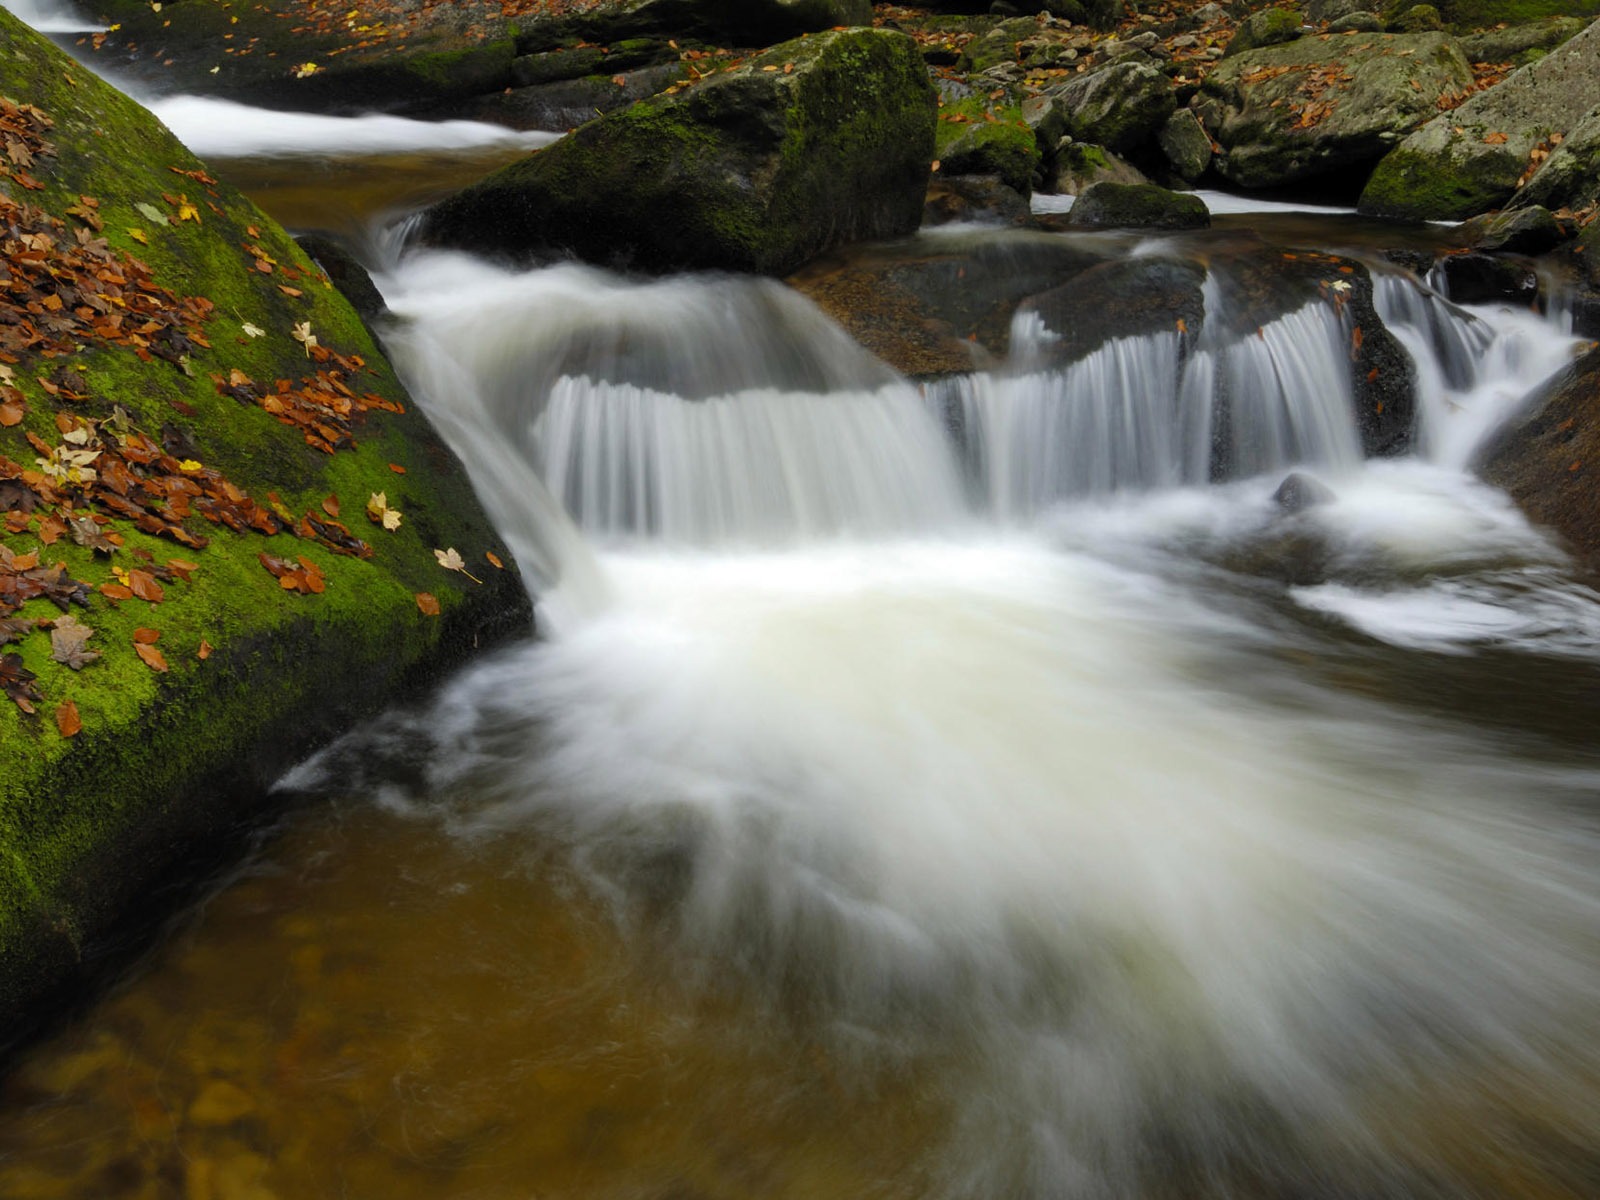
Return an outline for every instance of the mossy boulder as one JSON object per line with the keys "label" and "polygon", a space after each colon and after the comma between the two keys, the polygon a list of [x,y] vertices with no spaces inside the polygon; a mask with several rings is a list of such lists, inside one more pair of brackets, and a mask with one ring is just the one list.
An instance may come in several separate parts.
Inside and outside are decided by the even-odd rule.
{"label": "mossy boulder", "polygon": [[1192,109],[1184,108],[1173,113],[1158,133],[1158,143],[1173,173],[1182,179],[1191,183],[1201,178],[1210,167],[1213,155],[1211,138]]}
{"label": "mossy boulder", "polygon": [[1596,105],[1566,133],[1561,143],[1553,148],[1532,176],[1513,196],[1507,206],[1515,208],[1541,206],[1554,209],[1566,208],[1581,209],[1600,203],[1600,105]]}
{"label": "mossy boulder", "polygon": [[1472,71],[1456,44],[1444,34],[1354,35],[1324,41],[1313,37],[1224,59],[1207,77],[1193,107],[1222,149],[1214,165],[1219,174],[1246,188],[1282,186],[1372,166],[1410,133],[1438,114],[1441,99],[1471,89]]}
{"label": "mossy boulder", "polygon": [[1238,25],[1237,30],[1224,51],[1225,58],[1254,49],[1291,42],[1300,38],[1304,19],[1299,11],[1287,8],[1273,8],[1253,13]]}
{"label": "mossy boulder", "polygon": [[1040,165],[1041,156],[1034,132],[1021,120],[997,120],[990,122],[981,120],[955,127],[960,130],[952,136],[946,135],[947,123],[940,123],[940,143],[936,151],[942,173],[949,176],[970,175],[992,175],[1025,197],[1031,193],[1034,176]]}
{"label": "mossy boulder", "polygon": [[1016,64],[1019,60],[1019,46],[1022,41],[1035,35],[1039,28],[1037,21],[1030,17],[1020,17],[1004,21],[967,44],[957,62],[957,70],[969,74],[980,74],[1002,64]]}
{"label": "mossy boulder", "polygon": [[1438,8],[1430,4],[1411,4],[1406,0],[1392,7],[1385,14],[1384,27],[1395,32],[1404,33],[1419,33],[1443,30],[1444,23]]}
{"label": "mossy boulder", "polygon": [[1193,194],[1170,191],[1153,184],[1129,184],[1102,182],[1093,185],[1079,195],[1070,212],[1070,223],[1075,226],[1174,230],[1204,228],[1210,225],[1210,214],[1204,202]]}
{"label": "mossy boulder", "polygon": [[872,24],[871,0],[592,0],[587,4],[539,6],[519,15],[518,47],[525,53],[547,49],[575,39],[606,45],[640,37],[699,38],[718,45],[767,46],[803,35],[840,27],[866,26]]}
{"label": "mossy boulder", "polygon": [[1554,134],[1567,134],[1586,117],[1600,94],[1600,26],[1590,26],[1540,60],[1518,70],[1502,82],[1432,120],[1405,139],[1379,163],[1360,197],[1359,210],[1372,215],[1418,219],[1463,219],[1504,205],[1514,194],[1533,153]]}
{"label": "mossy boulder", "polygon": [[1508,27],[1483,30],[1460,38],[1463,51],[1471,62],[1527,64],[1518,60],[1531,53],[1539,57],[1562,44],[1583,30],[1588,22],[1578,17],[1554,17],[1545,20],[1529,22]]}
{"label": "mossy boulder", "polygon": [[1600,387],[1600,350],[1593,349],[1534,395],[1520,416],[1509,423],[1491,439],[1480,456],[1479,471],[1486,480],[1506,490],[1532,520],[1553,530],[1593,569],[1600,569]]}
{"label": "mossy boulder", "polygon": [[[147,112],[0,10],[0,118],[33,159],[0,179],[9,303],[31,294],[38,309],[0,322],[6,360],[0,431],[0,667],[10,682],[0,700],[0,1026],[18,1037],[31,1006],[98,958],[97,938],[146,907],[145,890],[184,855],[261,804],[268,784],[298,757],[358,718],[399,700],[477,647],[532,630],[528,597],[458,462],[414,409],[356,313],[274,221],[206,170]],[[76,671],[60,660],[59,624],[68,616],[94,631],[85,646],[100,656]],[[394,531],[370,522],[363,510],[377,492],[404,517]],[[434,550],[456,549],[480,584],[441,566]],[[67,613],[35,592],[32,556]]]}
{"label": "mossy boulder", "polygon": [[1075,140],[1099,145],[1122,155],[1149,145],[1177,107],[1170,79],[1159,70],[1147,63],[1125,60],[1086,72],[1046,91],[1065,119],[1067,134]]}
{"label": "mossy boulder", "polygon": [[909,234],[919,223],[933,150],[936,98],[914,41],[895,32],[860,29],[828,32],[784,44],[680,92],[657,96],[589,123],[561,141],[484,179],[426,212],[419,233],[426,242],[512,256],[570,252],[592,261],[627,263],[644,269],[721,268],[782,274],[841,242]]}
{"label": "mossy boulder", "polygon": [[1439,0],[1438,6],[1444,19],[1454,27],[1465,29],[1486,29],[1501,25],[1517,25],[1555,17],[1591,18],[1600,14],[1600,0]]}
{"label": "mossy boulder", "polygon": [[1121,158],[1102,147],[1087,143],[1069,142],[1058,148],[1050,178],[1051,190],[1061,194],[1079,195],[1098,183],[1109,182],[1124,184],[1146,184],[1151,182],[1143,173]]}

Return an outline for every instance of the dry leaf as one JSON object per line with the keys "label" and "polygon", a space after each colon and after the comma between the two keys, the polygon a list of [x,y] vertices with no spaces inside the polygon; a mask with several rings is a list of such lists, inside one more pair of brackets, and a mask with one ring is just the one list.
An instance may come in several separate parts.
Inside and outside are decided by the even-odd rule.
{"label": "dry leaf", "polygon": [[169,669],[168,664],[164,656],[155,646],[142,643],[135,643],[135,650],[139,657],[153,670],[159,673],[166,673]]}
{"label": "dry leaf", "polygon": [[56,709],[55,717],[59,732],[66,738],[73,738],[81,731],[82,727],[80,715],[74,702],[69,699],[62,702]]}
{"label": "dry leaf", "polygon": [[459,572],[465,575],[476,583],[482,583],[477,578],[467,571],[462,557],[454,547],[445,550],[435,549],[434,553],[439,563],[444,569]]}
{"label": "dry leaf", "polygon": [[436,597],[430,593],[420,592],[415,596],[418,607],[425,615],[434,616],[440,615],[441,607]]}
{"label": "dry leaf", "polygon": [[197,658],[203,661],[208,658],[212,652],[213,648],[207,641],[202,640],[197,650]]}
{"label": "dry leaf", "polygon": [[99,652],[86,649],[85,642],[95,633],[94,629],[78,622],[75,617],[69,615],[58,618],[54,623],[51,632],[51,658],[75,671],[100,658]]}

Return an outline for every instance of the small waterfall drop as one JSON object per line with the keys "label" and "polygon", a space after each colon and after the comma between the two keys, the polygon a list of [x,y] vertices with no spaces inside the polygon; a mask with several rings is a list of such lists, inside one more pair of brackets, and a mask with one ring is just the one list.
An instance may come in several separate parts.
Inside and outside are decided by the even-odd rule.
{"label": "small waterfall drop", "polygon": [[104,27],[85,20],[75,12],[65,0],[3,0],[3,6],[24,22],[40,33],[86,33],[100,30]]}

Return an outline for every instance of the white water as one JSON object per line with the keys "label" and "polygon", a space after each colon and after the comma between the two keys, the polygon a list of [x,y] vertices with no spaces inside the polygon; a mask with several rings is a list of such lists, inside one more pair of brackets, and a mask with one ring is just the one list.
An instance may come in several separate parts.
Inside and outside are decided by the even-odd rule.
{"label": "white water", "polygon": [[24,22],[42,33],[80,33],[96,31],[103,27],[84,20],[66,3],[55,0],[3,0],[3,6]]}

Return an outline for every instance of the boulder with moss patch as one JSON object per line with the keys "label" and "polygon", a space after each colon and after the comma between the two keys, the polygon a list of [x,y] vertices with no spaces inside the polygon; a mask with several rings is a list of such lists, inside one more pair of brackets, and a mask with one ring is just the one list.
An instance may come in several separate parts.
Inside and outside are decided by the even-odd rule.
{"label": "boulder with moss patch", "polygon": [[1503,205],[1514,195],[1535,150],[1547,144],[1552,135],[1572,131],[1593,107],[1600,90],[1600,24],[1595,24],[1542,58],[1449,112],[1439,115],[1405,139],[1379,163],[1360,197],[1359,210],[1372,215],[1418,219],[1463,219]]}
{"label": "boulder with moss patch", "polygon": [[1303,19],[1298,11],[1286,8],[1275,8],[1254,13],[1241,22],[1224,51],[1224,57],[1230,57],[1247,51],[1294,41],[1301,38]]}
{"label": "boulder with moss patch", "polygon": [[1209,227],[1210,213],[1202,199],[1192,194],[1171,191],[1152,184],[1128,184],[1101,181],[1079,195],[1071,210],[1070,223],[1076,226],[1177,230]]}
{"label": "boulder with moss patch", "polygon": [[1225,59],[1206,79],[1193,108],[1221,147],[1214,166],[1220,174],[1245,188],[1276,187],[1372,165],[1408,134],[1438,114],[1438,101],[1472,87],[1471,69],[1453,41],[1443,34],[1375,35],[1346,36],[1329,42],[1310,38]]}
{"label": "boulder with moss patch", "polygon": [[1555,209],[1584,209],[1600,203],[1600,104],[1582,117],[1550,151],[1533,175],[1521,186],[1508,203],[1508,207],[1517,208],[1539,206]]}
{"label": "boulder with moss patch", "polygon": [[1170,79],[1159,70],[1145,62],[1124,60],[1084,73],[1046,91],[1065,120],[1067,134],[1076,140],[1096,144],[1122,155],[1149,145],[1177,107]]}
{"label": "boulder with moss patch", "polygon": [[[5,251],[10,302],[32,294],[40,306],[0,325],[9,366],[0,396],[0,531],[0,670],[8,682],[0,699],[0,1016],[10,1037],[21,1034],[29,1007],[97,959],[97,938],[145,904],[145,889],[181,857],[258,806],[276,775],[323,739],[396,700],[480,646],[531,631],[529,600],[497,537],[457,460],[413,408],[356,313],[276,223],[229,186],[219,183],[149,114],[0,10],[0,122],[33,159],[0,187],[10,233]],[[391,531],[364,512],[376,492],[403,517]],[[480,584],[442,566],[434,550],[456,549]]]}
{"label": "boulder with moss patch", "polygon": [[936,98],[914,41],[900,33],[861,29],[834,31],[787,43],[678,93],[661,95],[587,124],[562,141],[491,175],[426,212],[419,233],[429,243],[516,256],[569,251],[592,261],[628,263],[645,269],[722,268],[782,274],[841,242],[909,234],[919,223],[933,150]]}
{"label": "boulder with moss patch", "polygon": [[1025,197],[1031,194],[1034,176],[1040,165],[1040,152],[1033,132],[1024,122],[1001,121],[976,122],[963,126],[958,134],[937,150],[942,172],[947,175],[992,175]]}

